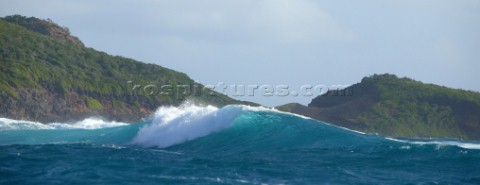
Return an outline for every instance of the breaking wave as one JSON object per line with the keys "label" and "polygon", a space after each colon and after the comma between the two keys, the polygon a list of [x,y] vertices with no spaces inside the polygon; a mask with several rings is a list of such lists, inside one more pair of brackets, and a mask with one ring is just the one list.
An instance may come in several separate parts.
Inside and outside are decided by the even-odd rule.
{"label": "breaking wave", "polygon": [[78,143],[92,143],[109,144],[164,148],[173,146],[179,148],[195,148],[206,149],[221,148],[229,150],[234,150],[239,148],[256,150],[287,148],[293,148],[297,147],[306,148],[351,147],[355,148],[382,145],[389,145],[404,149],[408,148],[433,145],[437,147],[452,146],[468,149],[480,149],[480,143],[469,143],[457,140],[428,139],[424,140],[395,139],[353,131],[304,117],[267,108],[238,105],[231,105],[220,108],[212,106],[201,106],[190,104],[185,104],[178,107],[161,107],[150,117],[143,122],[134,124],[110,121],[105,121],[100,118],[90,118],[71,123],[57,123],[43,124],[37,122],[0,118],[0,144],[4,145],[13,144]]}

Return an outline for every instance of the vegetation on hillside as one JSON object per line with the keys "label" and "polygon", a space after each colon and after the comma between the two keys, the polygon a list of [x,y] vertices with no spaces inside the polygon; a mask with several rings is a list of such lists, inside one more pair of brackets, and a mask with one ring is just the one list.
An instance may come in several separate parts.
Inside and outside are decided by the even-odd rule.
{"label": "vegetation on hillside", "polygon": [[476,139],[480,139],[480,93],[469,91],[449,88],[431,84],[427,84],[407,78],[400,78],[390,74],[376,75],[363,78],[361,82],[348,88],[352,93],[347,96],[339,96],[337,92],[331,91],[325,95],[319,96],[312,100],[307,108],[300,105],[292,105],[280,107],[286,110],[350,128],[372,133],[379,133],[396,137],[450,137]]}
{"label": "vegetation on hillside", "polygon": [[420,82],[405,78],[401,79],[391,75],[377,75],[361,80],[365,85],[375,89],[379,95],[379,100],[372,105],[368,110],[357,115],[353,120],[365,123],[368,127],[367,131],[374,132],[380,131],[395,136],[441,137],[454,137],[467,138],[471,135],[480,135],[480,131],[476,133],[469,129],[479,130],[480,126],[480,94],[470,91],[458,90],[430,84],[424,84]]}
{"label": "vegetation on hillside", "polygon": [[[86,106],[94,112],[100,110],[106,112],[112,109],[122,109],[145,108],[153,111],[157,106],[166,104],[177,105],[188,98],[201,102],[217,105],[222,105],[234,103],[243,103],[205,88],[201,84],[197,84],[185,74],[153,64],[147,64],[123,57],[109,55],[84,46],[81,42],[76,42],[58,38],[58,29],[68,33],[68,29],[59,26],[52,22],[31,17],[31,18],[16,15],[0,19],[0,101],[16,105],[18,109],[22,109],[22,101],[27,95],[20,93],[22,89],[30,89],[45,90],[55,95],[55,98],[66,99],[77,97],[82,98]],[[152,85],[157,92],[162,85],[170,86],[167,93],[154,92],[150,89],[143,88],[148,85]],[[0,108],[6,112],[4,116],[18,112],[29,112],[20,110],[10,110],[7,104],[3,103]],[[180,85],[190,87],[198,87],[195,89],[179,88]],[[133,85],[141,85],[141,88],[133,89]]]}
{"label": "vegetation on hillside", "polygon": [[64,26],[60,26],[56,24],[50,19],[44,20],[32,17],[26,17],[19,15],[14,15],[12,16],[6,16],[5,18],[1,18],[2,20],[19,25],[25,28],[38,33],[49,36],[63,42],[72,42],[79,45],[84,45],[77,37],[70,35],[70,30]]}

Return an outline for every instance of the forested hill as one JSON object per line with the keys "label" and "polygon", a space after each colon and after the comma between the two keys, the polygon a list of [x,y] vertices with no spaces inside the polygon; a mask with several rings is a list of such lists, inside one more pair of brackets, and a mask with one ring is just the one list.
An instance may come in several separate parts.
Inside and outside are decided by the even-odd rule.
{"label": "forested hill", "polygon": [[76,120],[91,116],[100,116],[108,119],[133,122],[149,115],[158,107],[162,105],[178,105],[187,99],[200,103],[211,104],[219,106],[230,104],[244,104],[249,102],[240,102],[205,88],[201,84],[197,84],[185,74],[156,65],[143,63],[135,60],[118,56],[112,56],[87,47],[77,38],[69,34],[68,28],[56,25],[54,21],[16,15],[0,18],[0,117],[47,122]]}
{"label": "forested hill", "polygon": [[399,78],[395,75],[386,74],[382,75],[375,75],[363,78],[361,82],[342,90],[334,90],[313,99],[308,107],[297,104],[291,104],[279,107],[280,109],[304,115],[348,128],[371,133],[378,133],[395,137],[446,137],[470,139],[480,139],[480,93],[476,92],[449,88],[431,84],[427,84],[407,78]]}

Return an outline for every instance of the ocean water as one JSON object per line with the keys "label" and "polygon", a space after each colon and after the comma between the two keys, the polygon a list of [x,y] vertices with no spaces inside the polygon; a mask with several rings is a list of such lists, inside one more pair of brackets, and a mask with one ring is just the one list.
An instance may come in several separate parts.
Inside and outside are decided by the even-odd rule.
{"label": "ocean water", "polygon": [[363,134],[303,117],[267,109],[235,105],[218,108],[210,106],[184,105],[180,107],[163,107],[143,122],[135,124],[103,121],[95,117],[74,123],[53,123],[46,125],[33,122],[0,118],[0,184],[480,184],[480,144],[473,142],[468,143],[456,140],[420,139],[394,139],[376,135]]}

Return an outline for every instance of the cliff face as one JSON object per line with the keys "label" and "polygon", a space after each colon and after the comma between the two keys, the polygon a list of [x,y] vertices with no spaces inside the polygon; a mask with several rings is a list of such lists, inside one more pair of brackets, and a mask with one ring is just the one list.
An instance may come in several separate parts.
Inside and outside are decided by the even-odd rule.
{"label": "cliff face", "polygon": [[[107,96],[92,98],[81,93],[72,92],[65,96],[53,90],[37,88],[17,88],[16,92],[19,98],[3,98],[0,112],[0,117],[4,117],[25,120],[32,120],[45,123],[56,122],[66,122],[83,119],[87,117],[93,117],[98,116],[110,120],[116,120],[126,122],[137,122],[151,114],[156,107],[140,104],[134,106],[130,105],[128,100],[117,97],[113,100]],[[99,104],[99,108],[89,104],[89,101],[97,101]],[[157,103],[156,106],[162,105],[161,103]],[[120,104],[115,106],[115,103]]]}
{"label": "cliff face", "polygon": [[281,106],[279,109],[303,115],[352,129],[370,133],[378,133],[394,137],[442,137],[472,139],[480,139],[480,93],[448,88],[430,84],[426,84],[406,78],[399,78],[393,75],[376,75],[364,78],[362,82],[351,86],[343,90],[330,91],[325,95],[315,97],[308,106],[297,104],[291,104],[287,106]]}
{"label": "cliff face", "polygon": [[164,105],[178,105],[187,99],[195,102],[220,106],[228,104],[252,104],[248,102],[240,102],[205,88],[200,84],[196,83],[186,75],[157,65],[143,63],[127,58],[109,55],[84,46],[76,37],[70,35],[67,29],[48,21],[20,16],[13,16],[0,19],[0,117],[46,122],[61,122],[81,119],[92,116],[100,116],[107,119],[129,122],[136,122],[152,113],[158,107]]}

